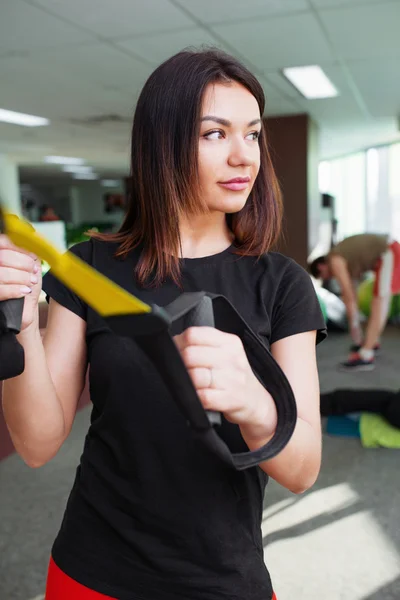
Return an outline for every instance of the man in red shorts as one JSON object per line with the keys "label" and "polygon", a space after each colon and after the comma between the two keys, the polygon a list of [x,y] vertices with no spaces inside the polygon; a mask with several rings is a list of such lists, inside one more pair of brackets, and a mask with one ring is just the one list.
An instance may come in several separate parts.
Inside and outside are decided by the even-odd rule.
{"label": "man in red shorts", "polygon": [[[348,237],[338,244],[327,255],[316,259],[308,266],[312,275],[325,281],[332,278],[336,279],[341,289],[342,297],[346,307],[350,331],[354,343],[347,361],[340,365],[342,370],[351,371],[363,371],[372,370],[375,366],[375,353],[379,346],[379,338],[387,322],[392,295],[400,294],[400,242],[390,240],[387,236],[367,233]],[[357,297],[357,284],[367,271],[375,271],[375,282],[370,316],[364,338],[360,324]]]}

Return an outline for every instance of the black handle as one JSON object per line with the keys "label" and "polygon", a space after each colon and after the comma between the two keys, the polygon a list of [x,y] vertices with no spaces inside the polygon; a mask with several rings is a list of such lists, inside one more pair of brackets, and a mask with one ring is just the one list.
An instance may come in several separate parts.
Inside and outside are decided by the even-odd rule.
{"label": "black handle", "polygon": [[18,376],[24,371],[24,352],[23,348],[16,339],[16,334],[20,332],[24,302],[24,298],[12,299],[0,301],[0,381]]}
{"label": "black handle", "polygon": [[[184,322],[184,329],[191,327],[199,326],[215,327],[215,323],[213,305],[212,299],[208,296],[204,295],[200,301],[185,315]],[[212,425],[221,425],[222,417],[220,412],[212,411],[205,411]]]}
{"label": "black handle", "polygon": [[24,297],[21,298],[4,300],[5,301],[0,301],[0,331],[3,330],[10,331],[15,333],[19,333],[21,328],[23,310],[24,306]]}

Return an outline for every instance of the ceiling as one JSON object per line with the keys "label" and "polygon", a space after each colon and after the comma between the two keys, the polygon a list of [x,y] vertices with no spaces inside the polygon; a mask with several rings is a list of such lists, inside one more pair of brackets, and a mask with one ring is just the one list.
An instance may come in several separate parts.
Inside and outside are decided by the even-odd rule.
{"label": "ceiling", "polygon": [[[130,125],[137,96],[147,77],[161,61],[186,46],[216,45],[239,57],[260,79],[267,97],[267,116],[308,112],[320,126],[320,157],[328,158],[370,146],[400,139],[397,116],[400,112],[400,0],[108,0],[0,0],[0,108],[46,117],[51,120],[51,127],[30,128],[0,123],[0,151],[8,154],[25,169],[56,171],[58,167],[44,167],[42,158],[48,154],[79,156],[100,171],[112,174],[124,173],[128,167]],[[341,93],[337,98],[321,100],[305,100],[281,75],[282,67],[320,64]],[[86,126],[79,121],[105,115],[118,115],[122,121]]]}

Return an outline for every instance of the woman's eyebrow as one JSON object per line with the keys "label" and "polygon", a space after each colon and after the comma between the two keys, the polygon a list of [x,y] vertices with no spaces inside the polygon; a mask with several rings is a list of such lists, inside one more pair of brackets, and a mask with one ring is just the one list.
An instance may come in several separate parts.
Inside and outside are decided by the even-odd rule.
{"label": "woman's eyebrow", "polygon": [[[215,116],[209,115],[207,115],[201,118],[201,122],[208,121],[212,121],[222,125],[226,127],[231,127],[232,123],[228,120]],[[261,119],[257,118],[248,123],[248,127],[250,127],[261,123]]]}

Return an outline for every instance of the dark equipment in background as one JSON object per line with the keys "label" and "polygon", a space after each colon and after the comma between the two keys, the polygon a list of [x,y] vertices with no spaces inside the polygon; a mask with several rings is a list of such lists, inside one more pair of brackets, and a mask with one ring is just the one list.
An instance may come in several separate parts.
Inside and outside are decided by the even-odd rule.
{"label": "dark equipment in background", "polygon": [[330,209],[331,236],[330,245],[330,250],[336,245],[337,241],[337,220],[335,217],[335,199],[332,195],[325,193],[321,194],[322,207]]}

